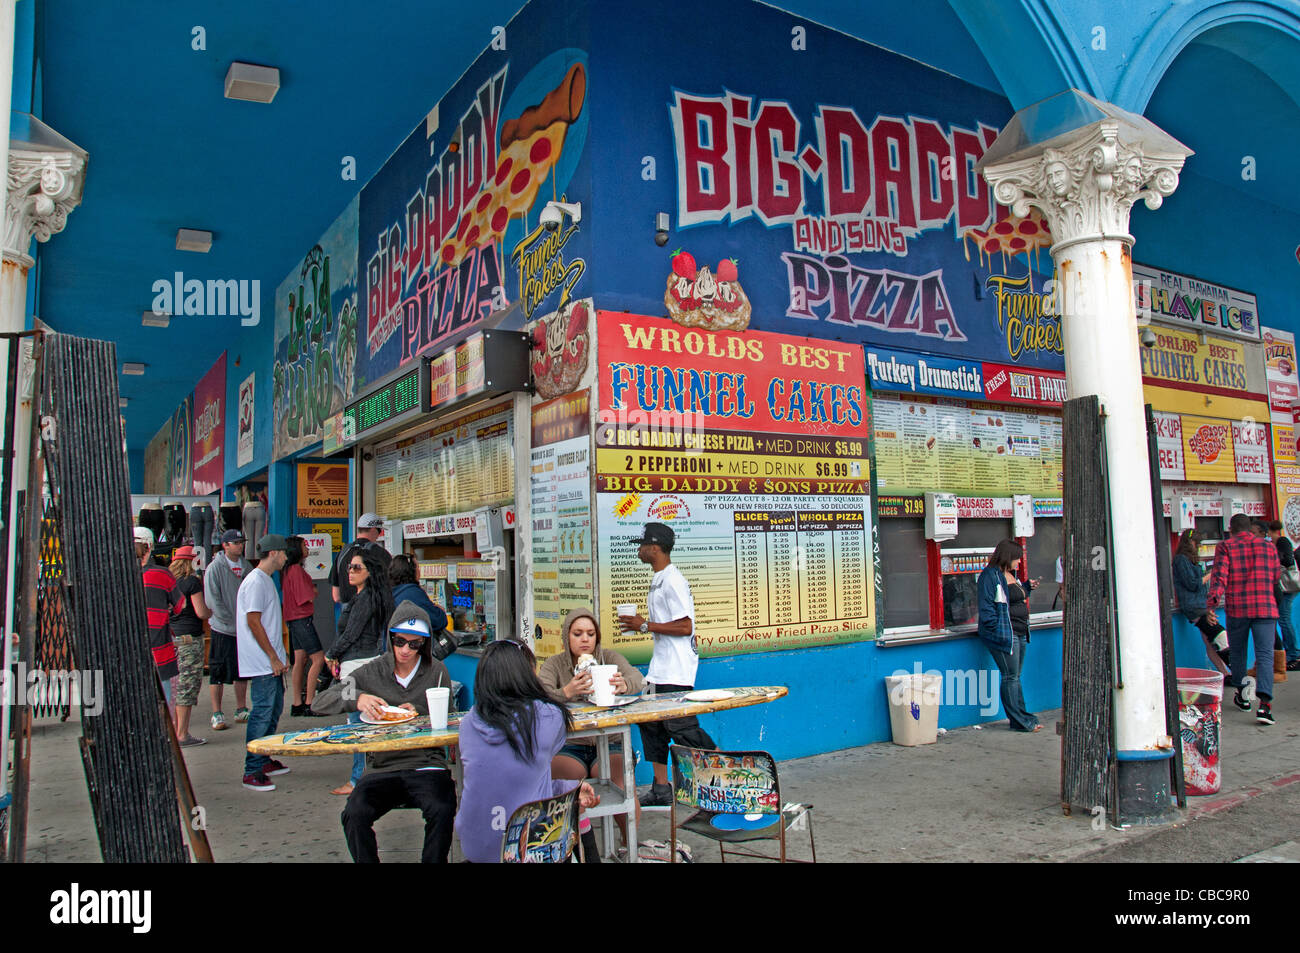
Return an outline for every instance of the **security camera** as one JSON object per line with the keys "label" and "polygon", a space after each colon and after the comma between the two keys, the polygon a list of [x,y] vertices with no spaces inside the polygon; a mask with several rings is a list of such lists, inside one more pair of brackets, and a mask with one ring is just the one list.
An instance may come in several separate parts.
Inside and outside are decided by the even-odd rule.
{"label": "security camera", "polygon": [[667,242],[669,237],[668,233],[670,222],[669,214],[665,212],[658,212],[655,217],[655,232],[654,239],[657,246],[663,247]]}
{"label": "security camera", "polygon": [[1157,336],[1148,326],[1141,331],[1141,342],[1143,346],[1149,349],[1155,347],[1157,342]]}
{"label": "security camera", "polygon": [[575,225],[581,221],[581,204],[549,201],[540,215],[540,223],[547,231],[554,232],[562,225],[563,215],[567,214]]}

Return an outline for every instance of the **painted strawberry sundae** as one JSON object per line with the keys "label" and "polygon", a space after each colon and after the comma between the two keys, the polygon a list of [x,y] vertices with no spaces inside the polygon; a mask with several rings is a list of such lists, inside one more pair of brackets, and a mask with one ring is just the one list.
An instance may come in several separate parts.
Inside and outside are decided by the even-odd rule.
{"label": "painted strawberry sundae", "polygon": [[741,331],[747,327],[753,308],[739,283],[737,264],[734,259],[719,261],[715,275],[708,267],[698,268],[695,259],[690,253],[679,250],[674,252],[664,300],[670,317],[679,325],[715,330]]}

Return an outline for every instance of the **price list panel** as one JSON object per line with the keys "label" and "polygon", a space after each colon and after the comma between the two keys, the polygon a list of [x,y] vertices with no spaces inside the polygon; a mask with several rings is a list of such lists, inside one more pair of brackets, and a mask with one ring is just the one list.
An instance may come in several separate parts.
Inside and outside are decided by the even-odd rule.
{"label": "price list panel", "polygon": [[868,613],[868,546],[866,518],[861,510],[824,510],[809,512],[779,511],[748,511],[734,513],[736,624],[743,628],[864,618]]}
{"label": "price list panel", "polygon": [[468,511],[483,506],[508,504],[513,498],[515,449],[512,407],[492,407],[458,418],[452,418],[403,440],[375,448],[376,510],[389,518],[406,519]]}

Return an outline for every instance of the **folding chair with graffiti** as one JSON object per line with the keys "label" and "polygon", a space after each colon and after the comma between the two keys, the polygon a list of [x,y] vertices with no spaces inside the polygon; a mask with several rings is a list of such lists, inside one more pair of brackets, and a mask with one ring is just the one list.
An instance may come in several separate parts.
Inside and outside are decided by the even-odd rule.
{"label": "folding chair with graffiti", "polygon": [[[727,855],[801,863],[816,862],[811,804],[783,804],[775,761],[770,754],[760,751],[710,751],[673,745],[670,750],[673,765],[674,797],[670,812],[670,835],[671,857],[675,863],[678,827],[717,842],[724,862]],[[787,831],[807,828],[812,861],[788,859],[786,847]],[[778,840],[780,852],[777,857],[745,850],[726,850],[725,845],[759,840]],[[679,806],[695,808],[697,812],[679,824],[677,814]]]}
{"label": "folding chair with graffiti", "polygon": [[576,845],[580,853],[578,793],[576,789],[568,794],[526,803],[514,811],[508,822],[503,842],[501,858],[502,863],[568,863]]}

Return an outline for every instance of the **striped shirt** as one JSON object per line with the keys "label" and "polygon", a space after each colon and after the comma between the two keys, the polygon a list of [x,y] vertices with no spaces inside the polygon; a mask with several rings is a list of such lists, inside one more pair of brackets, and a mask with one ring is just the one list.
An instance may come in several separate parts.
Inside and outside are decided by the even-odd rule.
{"label": "striped shirt", "polygon": [[171,617],[180,613],[185,599],[177,587],[175,579],[170,571],[152,563],[143,569],[143,581],[149,631],[149,645],[161,679],[170,679],[178,674],[177,656],[170,626]]}

